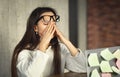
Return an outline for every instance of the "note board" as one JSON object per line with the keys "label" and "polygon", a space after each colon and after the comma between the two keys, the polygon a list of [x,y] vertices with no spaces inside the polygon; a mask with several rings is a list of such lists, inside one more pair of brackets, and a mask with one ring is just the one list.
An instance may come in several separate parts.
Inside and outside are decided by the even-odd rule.
{"label": "note board", "polygon": [[[120,54],[119,56],[120,52],[120,46],[117,46],[115,47],[102,48],[96,49],[86,50],[85,53],[86,59],[87,73],[87,77],[94,77],[96,75],[102,77],[108,76],[109,77],[120,77],[120,64],[119,59],[120,61]],[[94,64],[95,63],[97,64]]]}

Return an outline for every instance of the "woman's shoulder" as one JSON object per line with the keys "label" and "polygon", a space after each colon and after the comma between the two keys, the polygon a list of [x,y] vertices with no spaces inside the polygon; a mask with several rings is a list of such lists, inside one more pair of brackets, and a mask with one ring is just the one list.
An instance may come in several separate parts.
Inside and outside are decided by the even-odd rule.
{"label": "woman's shoulder", "polygon": [[30,54],[31,52],[31,50],[26,49],[22,49],[24,50],[21,50],[19,54]]}
{"label": "woman's shoulder", "polygon": [[23,49],[19,54],[18,56],[25,56],[30,57],[40,55],[48,55],[43,52],[39,50],[35,49],[33,50]]}
{"label": "woman's shoulder", "polygon": [[18,62],[22,60],[26,60],[32,58],[31,51],[26,49],[24,49],[20,51],[18,55],[18,59],[17,60]]}
{"label": "woman's shoulder", "polygon": [[22,50],[21,50],[18,56],[18,57],[25,56],[31,56],[32,52],[30,51],[32,50],[24,49]]}

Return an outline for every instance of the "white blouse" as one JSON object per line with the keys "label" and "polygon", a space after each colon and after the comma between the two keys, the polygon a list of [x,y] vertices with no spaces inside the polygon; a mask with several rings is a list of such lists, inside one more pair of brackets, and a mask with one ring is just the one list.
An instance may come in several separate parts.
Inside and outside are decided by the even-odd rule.
{"label": "white blouse", "polygon": [[[17,69],[18,77],[43,77],[50,76],[52,74],[53,70],[53,49],[52,51],[51,46],[49,46],[45,53],[39,50],[29,51],[31,50],[23,50],[19,53],[17,61]],[[76,72],[86,72],[86,66],[85,57],[83,53],[82,52],[82,51],[75,56],[74,57],[72,56],[71,55],[69,51],[65,45],[61,43],[60,42],[61,54],[61,67],[62,71],[60,72],[64,72],[64,68],[65,68],[71,71]]]}

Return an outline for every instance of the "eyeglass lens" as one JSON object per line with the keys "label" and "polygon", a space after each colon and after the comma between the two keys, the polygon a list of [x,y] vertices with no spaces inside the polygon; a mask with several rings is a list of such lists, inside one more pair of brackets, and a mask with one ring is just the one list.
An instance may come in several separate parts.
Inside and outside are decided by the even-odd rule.
{"label": "eyeglass lens", "polygon": [[59,21],[59,16],[54,16],[56,15],[52,16],[46,15],[41,17],[43,18],[42,19],[44,24],[48,24],[50,21],[57,22]]}

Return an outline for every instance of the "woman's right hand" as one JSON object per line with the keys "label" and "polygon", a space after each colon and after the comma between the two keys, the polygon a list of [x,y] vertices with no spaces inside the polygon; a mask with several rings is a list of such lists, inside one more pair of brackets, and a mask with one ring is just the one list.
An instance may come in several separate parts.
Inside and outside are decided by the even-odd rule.
{"label": "woman's right hand", "polygon": [[38,48],[40,50],[44,52],[45,52],[49,45],[52,38],[54,37],[55,29],[54,24],[56,23],[52,23],[50,22],[46,27],[42,33],[40,37],[40,42]]}

